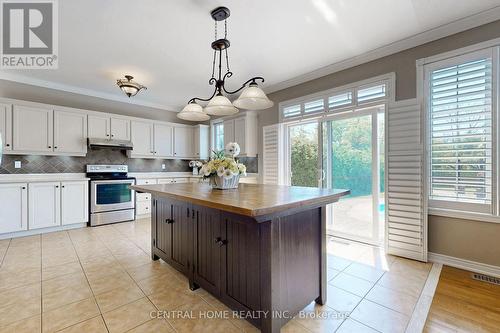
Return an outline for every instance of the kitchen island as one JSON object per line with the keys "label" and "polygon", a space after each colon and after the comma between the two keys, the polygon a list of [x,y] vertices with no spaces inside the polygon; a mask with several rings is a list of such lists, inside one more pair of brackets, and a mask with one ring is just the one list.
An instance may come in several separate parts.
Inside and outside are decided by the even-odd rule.
{"label": "kitchen island", "polygon": [[202,287],[265,332],[278,332],[285,323],[312,301],[322,304],[326,302],[327,281],[326,276],[326,205],[336,202],[343,196],[349,194],[349,190],[342,190],[255,184],[240,184],[238,189],[228,190],[214,190],[207,184],[197,183],[131,186],[135,191],[151,193],[153,202],[152,217],[152,260],[162,259],[187,276],[192,290]]}

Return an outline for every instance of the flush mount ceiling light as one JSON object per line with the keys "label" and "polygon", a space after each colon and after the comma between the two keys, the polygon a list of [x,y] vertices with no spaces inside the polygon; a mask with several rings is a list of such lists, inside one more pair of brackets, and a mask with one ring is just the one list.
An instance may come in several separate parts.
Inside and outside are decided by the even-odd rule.
{"label": "flush mount ceiling light", "polygon": [[[229,68],[229,60],[227,50],[230,46],[230,42],[227,38],[227,19],[230,15],[229,9],[225,7],[218,7],[211,12],[211,16],[215,22],[215,41],[210,45],[214,51],[212,70],[212,75],[209,81],[209,85],[216,85],[211,97],[207,98],[192,98],[184,108],[177,116],[181,119],[195,121],[207,120],[211,117],[207,115],[222,116],[235,114],[239,112],[238,108],[250,110],[259,110],[266,109],[272,106],[273,102],[268,98],[262,89],[258,86],[257,81],[264,82],[264,78],[260,77],[254,77],[246,81],[239,89],[231,91],[225,88],[225,81],[233,75]],[[224,38],[217,39],[217,22],[224,21]],[[224,95],[232,95],[242,91],[238,99],[232,102]],[[209,102],[204,109],[196,101]],[[223,56],[225,59],[225,63],[226,71],[223,75]],[[218,62],[217,73],[218,73],[216,78],[216,65]]]}
{"label": "flush mount ceiling light", "polygon": [[129,98],[136,95],[139,91],[143,89],[147,89],[148,88],[136,82],[132,81],[133,80],[133,76],[129,75],[125,75],[125,80],[123,79],[119,79],[117,80],[117,84],[119,87]]}

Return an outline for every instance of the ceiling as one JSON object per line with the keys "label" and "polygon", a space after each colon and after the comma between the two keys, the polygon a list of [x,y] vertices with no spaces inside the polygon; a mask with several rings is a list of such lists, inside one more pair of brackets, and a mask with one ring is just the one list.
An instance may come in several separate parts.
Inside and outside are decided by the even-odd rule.
{"label": "ceiling", "polygon": [[205,97],[211,95],[212,87],[208,85],[213,54],[210,45],[214,37],[214,27],[209,12],[219,5],[229,6],[232,15],[228,20],[231,45],[229,52],[231,68],[234,74],[225,85],[231,90],[252,76],[260,75],[266,78],[264,89],[329,65],[339,62],[500,5],[500,0],[302,0],[246,0],[235,1],[223,0],[106,0],[59,0],[59,70],[0,70],[0,78],[123,101],[129,100],[115,85],[115,80],[125,74],[134,75],[137,81],[147,86],[149,90],[141,92],[130,102],[178,111],[192,96]]}

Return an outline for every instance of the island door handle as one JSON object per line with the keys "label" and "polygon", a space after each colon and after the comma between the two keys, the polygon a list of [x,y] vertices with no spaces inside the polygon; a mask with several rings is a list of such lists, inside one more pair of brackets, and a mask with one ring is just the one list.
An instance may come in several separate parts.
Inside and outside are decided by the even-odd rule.
{"label": "island door handle", "polygon": [[227,240],[223,240],[219,237],[217,237],[216,239],[215,237],[215,242],[221,247],[227,244]]}
{"label": "island door handle", "polygon": [[174,220],[172,219],[166,219],[166,221],[164,221],[168,224],[170,224],[174,223]]}

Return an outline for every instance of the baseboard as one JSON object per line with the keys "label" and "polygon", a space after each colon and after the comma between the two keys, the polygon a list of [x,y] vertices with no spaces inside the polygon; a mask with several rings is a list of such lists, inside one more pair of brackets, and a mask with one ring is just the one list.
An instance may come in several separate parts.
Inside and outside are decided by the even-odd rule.
{"label": "baseboard", "polygon": [[72,224],[54,227],[43,228],[16,232],[1,234],[0,236],[0,240],[3,239],[23,237],[41,234],[59,231],[81,228],[87,227],[87,223],[75,223],[77,224]]}
{"label": "baseboard", "polygon": [[428,257],[429,261],[446,265],[453,267],[484,274],[496,277],[500,277],[500,267],[468,260],[445,255],[436,253],[429,252]]}

